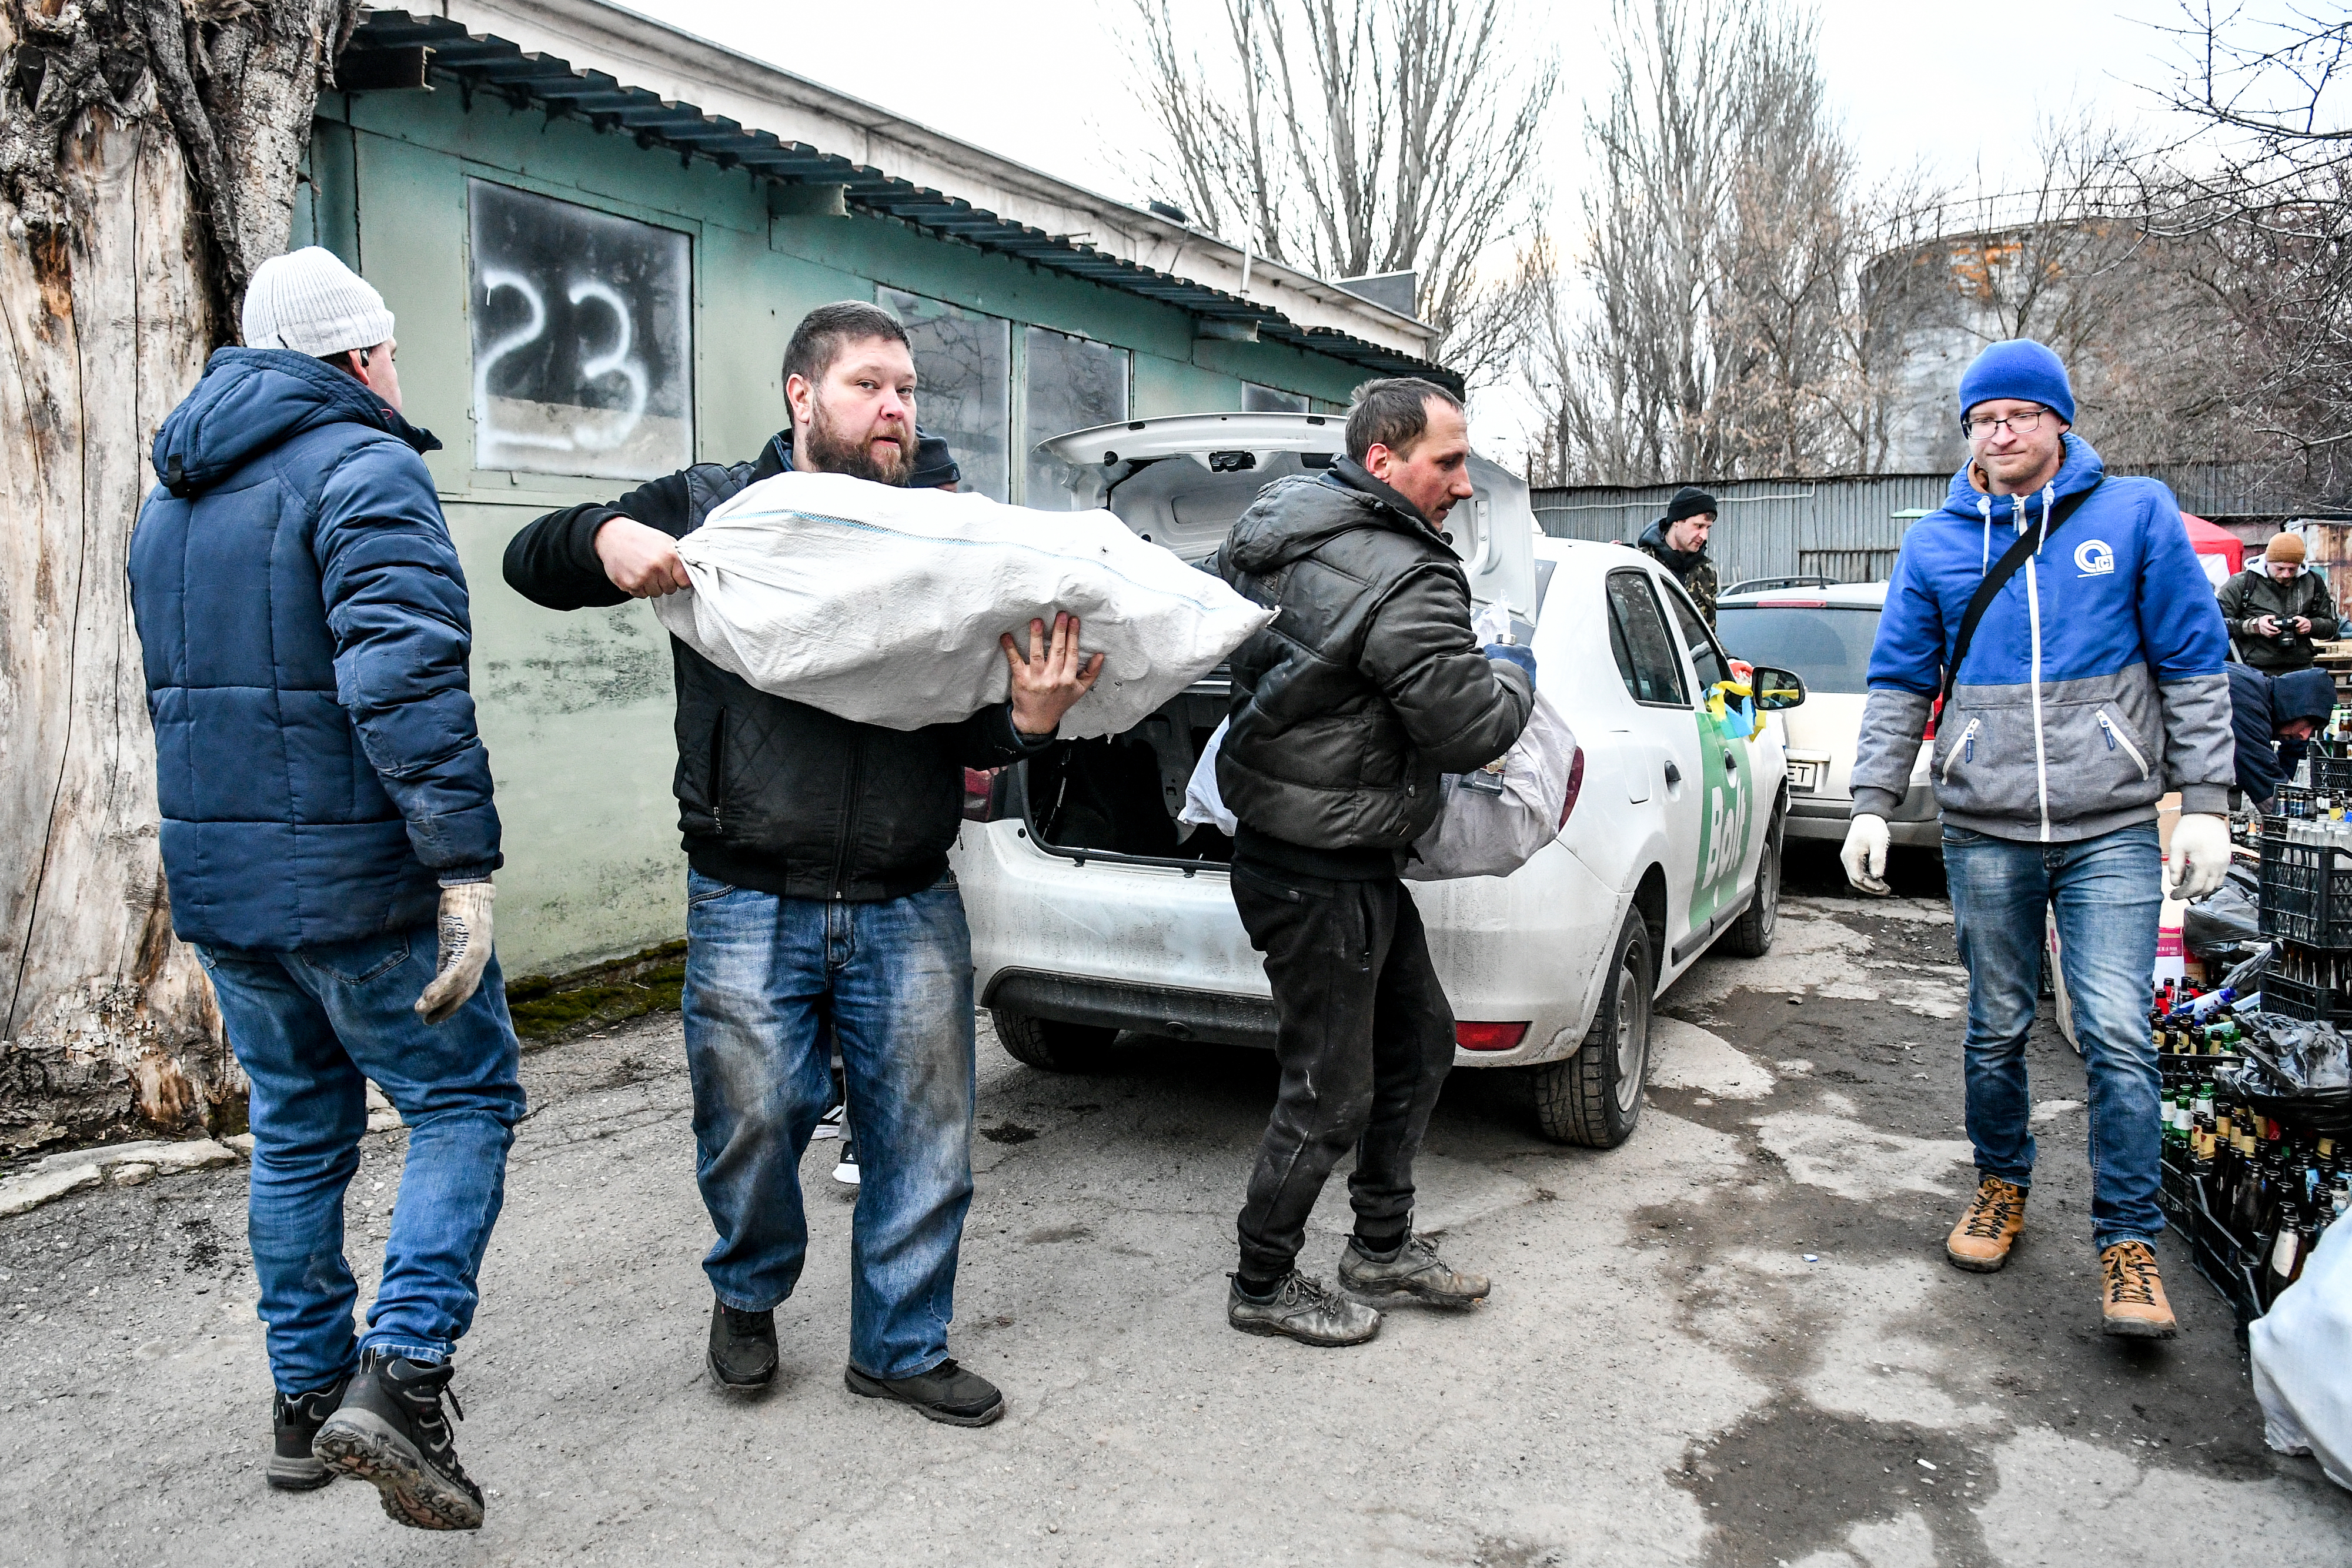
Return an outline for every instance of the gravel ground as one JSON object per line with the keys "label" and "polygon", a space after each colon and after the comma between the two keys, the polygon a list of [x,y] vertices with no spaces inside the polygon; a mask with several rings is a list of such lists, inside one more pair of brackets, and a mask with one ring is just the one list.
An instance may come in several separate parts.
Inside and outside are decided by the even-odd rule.
{"label": "gravel ground", "polygon": [[[1775,956],[1706,961],[1664,998],[1654,1087],[1635,1137],[1605,1155],[1545,1145],[1507,1075],[1456,1072],[1429,1137],[1420,1220],[1459,1262],[1496,1276],[1492,1302],[1471,1314],[1396,1311],[1370,1346],[1326,1352],[1234,1334],[1221,1319],[1234,1207],[1275,1085],[1266,1055],[1139,1040],[1102,1074],[1058,1078],[1017,1066],[982,1030],[978,1193],[965,1242],[953,1350],[1007,1390],[1008,1417],[977,1433],[940,1427],[845,1392],[849,1203],[819,1145],[805,1163],[815,1240],[801,1291],[778,1312],[785,1371],[764,1401],[725,1403],[703,1381],[708,1225],[693,1189],[690,1110],[675,1015],[661,1015],[526,1059],[529,1094],[475,1332],[459,1354],[460,1453],[492,1496],[478,1535],[432,1537],[393,1526],[361,1485],[284,1497],[264,1487],[268,1388],[242,1232],[241,1166],[80,1193],[0,1224],[0,1508],[13,1563],[1292,1563],[2075,1564],[2108,1559],[2210,1568],[2346,1561],[2352,1496],[2264,1447],[2242,1355],[2220,1300],[2166,1248],[2179,1341],[2127,1345],[2097,1334],[2079,1063],[2053,1030],[2034,1043],[2042,1166],[2021,1254],[1996,1277],[1951,1270],[1939,1247],[1969,1177],[1958,1120],[1958,973],[1937,888],[1882,904],[1834,895],[1834,866],[1799,849]],[[404,1154],[398,1132],[372,1135],[347,1208],[354,1259],[371,1268]],[[1310,1265],[1333,1264],[1348,1218],[1337,1179],[1310,1237]]]}

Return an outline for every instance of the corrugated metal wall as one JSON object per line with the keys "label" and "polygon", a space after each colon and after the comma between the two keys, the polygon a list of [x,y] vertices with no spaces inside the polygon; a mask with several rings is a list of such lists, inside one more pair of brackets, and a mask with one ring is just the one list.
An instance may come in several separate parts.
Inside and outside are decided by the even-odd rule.
{"label": "corrugated metal wall", "polygon": [[[1745,481],[1708,486],[1721,506],[1709,545],[1724,588],[1754,578],[1814,573],[1844,580],[1874,580],[1888,574],[1906,523],[1891,516],[1897,510],[1940,506],[1949,477],[1939,474],[1794,480]],[[1589,486],[1538,489],[1531,497],[1538,524],[1553,537],[1632,542],[1663,512],[1676,486],[1637,487]]]}
{"label": "corrugated metal wall", "polygon": [[[1949,474],[1933,473],[1746,481],[1705,486],[1721,504],[1710,547],[1724,588],[1748,579],[1809,574],[1849,581],[1877,580],[1890,573],[1907,522],[1895,512],[1940,507],[1949,486]],[[2171,487],[2184,510],[2209,518],[2289,517],[2315,510],[2278,479],[2274,471],[2253,465],[2157,465],[2138,470]],[[1531,500],[1539,525],[1553,537],[1632,542],[1661,515],[1677,486],[1551,487],[1534,490]],[[2263,538],[2274,529],[2266,523],[2257,529]]]}

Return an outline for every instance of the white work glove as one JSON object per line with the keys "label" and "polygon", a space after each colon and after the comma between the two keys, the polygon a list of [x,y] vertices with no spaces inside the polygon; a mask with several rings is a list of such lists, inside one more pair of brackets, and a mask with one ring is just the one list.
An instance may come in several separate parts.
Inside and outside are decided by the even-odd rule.
{"label": "white work glove", "polygon": [[492,953],[492,884],[486,881],[445,887],[440,894],[437,922],[438,956],[436,975],[415,1004],[415,1010],[430,1025],[438,1025],[457,1011],[475,992]]}
{"label": "white work glove", "polygon": [[1859,813],[1853,816],[1840,859],[1850,883],[1859,890],[1876,895],[1885,895],[1892,892],[1885,877],[1891,839],[1886,820],[1875,814]]}
{"label": "white work glove", "polygon": [[2176,823],[2170,841],[2168,860],[2174,876],[2168,895],[2191,904],[2205,899],[2219,889],[2231,862],[2231,847],[2226,819],[2208,813],[2184,813]]}

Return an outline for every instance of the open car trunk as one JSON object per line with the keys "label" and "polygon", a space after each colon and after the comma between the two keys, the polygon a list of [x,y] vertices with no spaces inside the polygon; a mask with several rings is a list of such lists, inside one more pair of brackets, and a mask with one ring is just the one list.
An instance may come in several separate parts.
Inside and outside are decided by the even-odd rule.
{"label": "open car trunk", "polygon": [[[1108,507],[1134,532],[1197,565],[1210,557],[1266,485],[1286,476],[1318,475],[1332,466],[1345,437],[1340,419],[1320,415],[1209,414],[1142,421],[1059,436],[1044,446],[1061,461],[1074,505]],[[1229,862],[1232,841],[1217,829],[1177,821],[1199,756],[1230,708],[1231,681],[1223,665],[1131,729],[1111,737],[1071,742],[1013,769],[1003,812],[1023,815],[1034,842],[1048,851],[1073,855],[1114,855],[1192,866]],[[1530,513],[1522,480],[1473,455],[1470,472],[1477,495],[1456,508],[1447,526],[1478,603],[1500,598],[1514,606],[1524,639],[1536,602]]]}

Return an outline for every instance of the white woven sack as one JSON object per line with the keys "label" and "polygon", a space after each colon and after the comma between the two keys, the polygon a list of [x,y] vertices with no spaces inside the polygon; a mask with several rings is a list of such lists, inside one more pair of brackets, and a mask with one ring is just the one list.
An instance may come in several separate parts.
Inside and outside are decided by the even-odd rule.
{"label": "white woven sack", "polygon": [[1082,649],[1107,654],[1102,677],[1063,719],[1061,735],[1076,739],[1128,730],[1208,671],[1273,617],[1216,579],[1136,536],[1108,511],[1047,512],[1006,506],[978,495],[897,488],[839,475],[788,473],[747,486],[677,546],[694,588],[653,601],[663,625],[702,655],[761,689],[850,719],[902,730],[956,720],[1008,698],[1010,674],[997,638],[1010,631],[1026,652],[1028,621],[1066,610],[1082,620]]}
{"label": "white woven sack", "polygon": [[1408,880],[1438,881],[1476,876],[1507,876],[1523,865],[1559,833],[1577,743],[1567,722],[1547,697],[1538,692],[1528,726],[1503,758],[1499,792],[1484,788],[1478,775],[1442,775],[1443,807],[1433,825],[1413,842],[1413,853],[1402,873]]}
{"label": "white woven sack", "polygon": [[2332,1481],[2352,1490],[2352,1220],[2338,1219],[2321,1236],[2300,1276],[2247,1331],[2254,1390],[2264,1415],[2268,1446],[2285,1454],[2311,1453]]}

